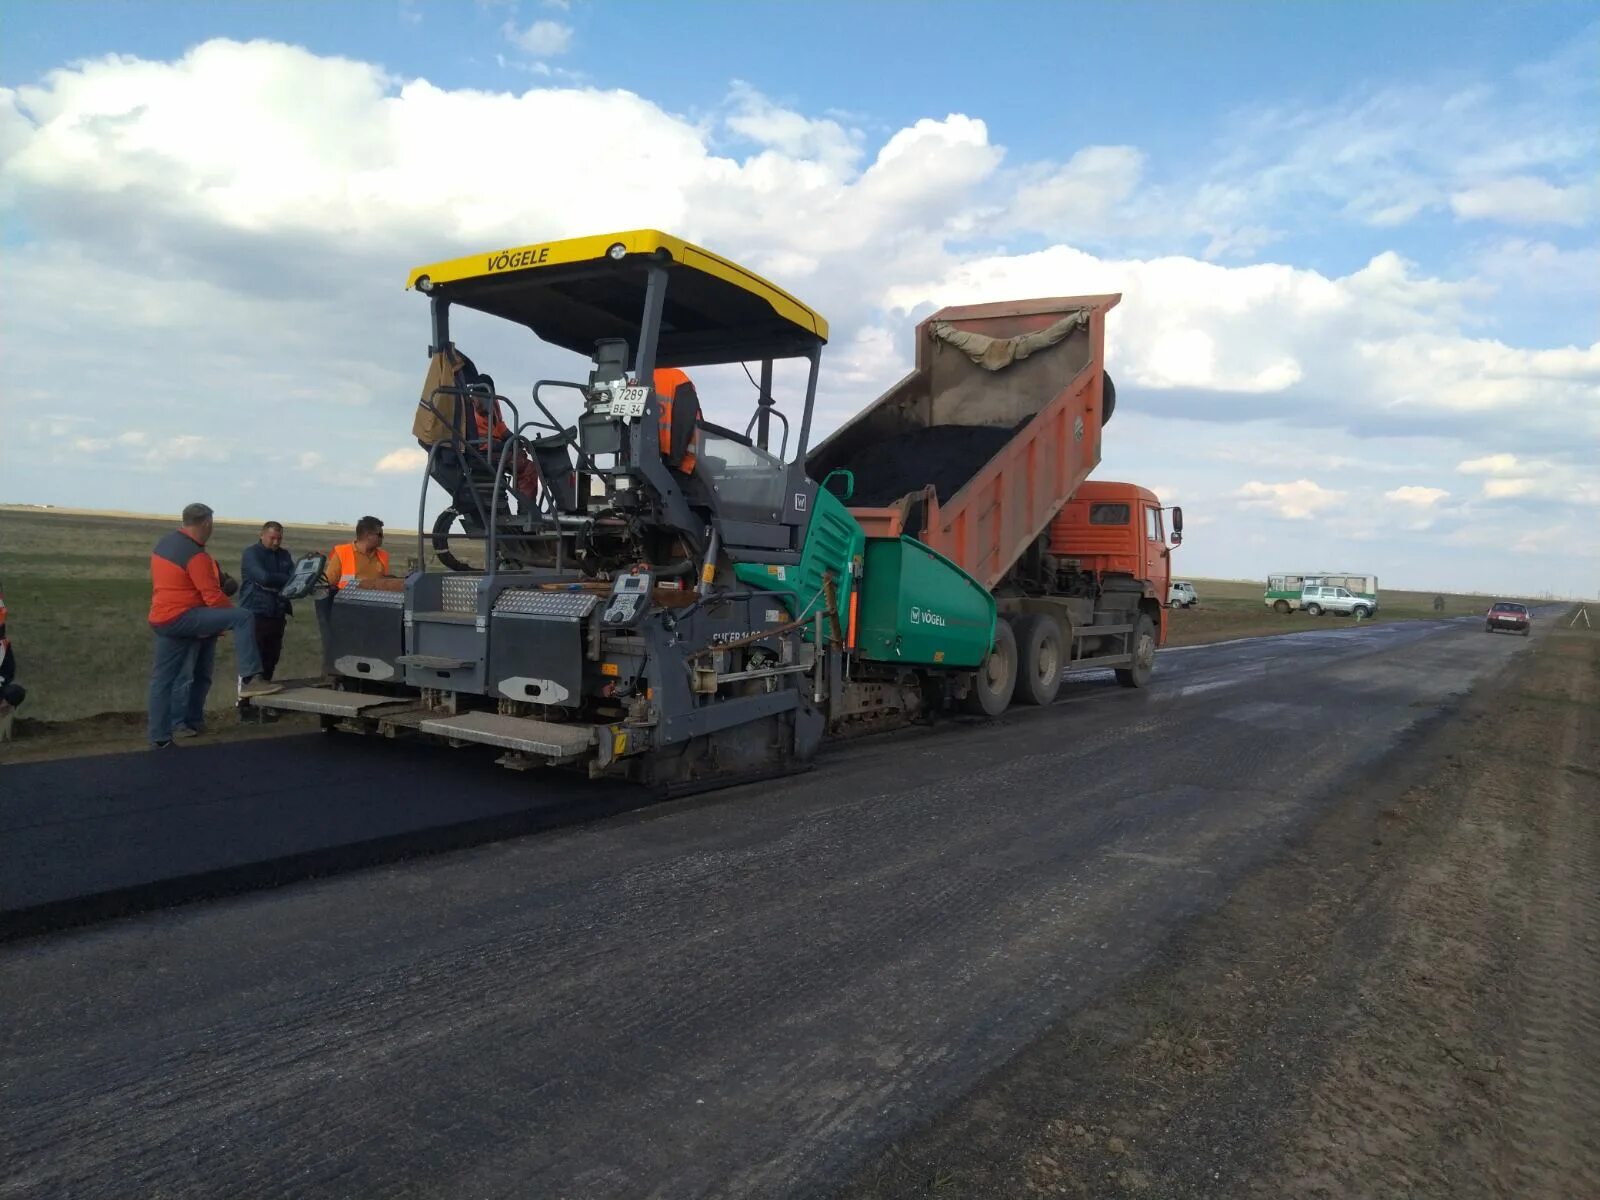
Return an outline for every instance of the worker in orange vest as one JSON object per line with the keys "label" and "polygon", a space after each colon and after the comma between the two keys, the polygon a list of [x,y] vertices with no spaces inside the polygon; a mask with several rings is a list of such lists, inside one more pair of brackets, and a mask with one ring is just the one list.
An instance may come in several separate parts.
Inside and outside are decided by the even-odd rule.
{"label": "worker in orange vest", "polygon": [[668,465],[686,475],[694,471],[698,446],[698,425],[700,410],[696,388],[685,372],[677,368],[657,368],[652,376],[654,389],[660,399],[659,448]]}
{"label": "worker in orange vest", "polygon": [[333,547],[325,567],[325,574],[331,589],[337,591],[357,583],[362,586],[392,591],[403,590],[404,581],[390,576],[390,558],[382,546],[384,531],[383,523],[377,517],[365,516],[356,524],[354,541]]}
{"label": "worker in orange vest", "polygon": [[[504,421],[493,378],[481,372],[476,379],[477,384],[487,389],[489,399],[475,398],[472,409],[476,437],[486,444],[485,449],[491,457],[491,462],[497,462],[501,443],[513,434]],[[525,511],[536,504],[538,491],[538,474],[527,452],[519,447],[514,454],[513,470],[515,490],[526,506]],[[492,413],[492,428],[489,414]]]}

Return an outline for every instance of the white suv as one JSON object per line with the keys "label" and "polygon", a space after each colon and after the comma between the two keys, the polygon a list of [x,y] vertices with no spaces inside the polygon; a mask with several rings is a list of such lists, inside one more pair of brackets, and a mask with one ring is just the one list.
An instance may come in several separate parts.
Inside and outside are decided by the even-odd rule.
{"label": "white suv", "polygon": [[1376,601],[1352,593],[1345,587],[1305,586],[1301,596],[1301,606],[1310,616],[1319,616],[1326,612],[1365,618],[1371,617],[1377,609]]}
{"label": "white suv", "polygon": [[1169,588],[1168,606],[1172,608],[1186,608],[1194,606],[1200,602],[1193,584],[1185,581],[1173,581]]}

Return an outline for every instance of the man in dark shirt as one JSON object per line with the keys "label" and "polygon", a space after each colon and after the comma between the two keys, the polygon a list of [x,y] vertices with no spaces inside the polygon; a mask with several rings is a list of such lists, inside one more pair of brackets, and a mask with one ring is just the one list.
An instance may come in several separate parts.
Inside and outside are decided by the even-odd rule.
{"label": "man in dark shirt", "polygon": [[293,557],[282,546],[283,526],[275,521],[267,521],[262,528],[258,542],[246,548],[242,555],[240,605],[254,615],[254,628],[263,668],[262,677],[271,681],[281,656],[287,617],[291,614],[291,606],[279,593],[294,571]]}

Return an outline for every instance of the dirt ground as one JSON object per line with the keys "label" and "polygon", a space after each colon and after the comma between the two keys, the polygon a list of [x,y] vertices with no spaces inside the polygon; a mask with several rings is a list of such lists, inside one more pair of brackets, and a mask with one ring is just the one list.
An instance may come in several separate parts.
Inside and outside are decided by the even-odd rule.
{"label": "dirt ground", "polygon": [[1481,686],[1457,713],[1434,725],[1377,780],[1362,782],[1281,858],[1248,880],[1223,909],[1194,923],[1129,985],[1057,1026],[956,1108],[869,1164],[846,1193],[857,1200],[911,1197],[1571,1197],[1600,1195],[1600,634],[1550,630],[1502,676]]}

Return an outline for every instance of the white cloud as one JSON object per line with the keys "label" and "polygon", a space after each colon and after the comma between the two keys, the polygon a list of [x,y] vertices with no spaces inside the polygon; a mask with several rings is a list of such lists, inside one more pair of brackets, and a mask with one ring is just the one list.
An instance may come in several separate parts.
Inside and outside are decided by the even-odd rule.
{"label": "white cloud", "polygon": [[1490,499],[1502,499],[1527,495],[1535,489],[1536,481],[1528,478],[1496,478],[1487,480],[1483,485],[1483,495]]}
{"label": "white cloud", "polygon": [[408,447],[394,450],[382,456],[372,468],[379,474],[403,474],[412,476],[420,479],[420,474],[427,461],[427,454],[417,447]]}
{"label": "white cloud", "polygon": [[1285,519],[1298,520],[1307,519],[1340,503],[1344,497],[1344,492],[1327,489],[1308,479],[1302,479],[1291,482],[1268,483],[1257,481],[1248,481],[1234,493],[1241,507],[1265,510]]}
{"label": "white cloud", "polygon": [[1460,473],[1474,475],[1490,475],[1503,476],[1515,474],[1524,469],[1515,455],[1504,453],[1497,453],[1458,463],[1457,469]]}
{"label": "white cloud", "polygon": [[1572,463],[1526,458],[1502,452],[1460,462],[1456,471],[1468,475],[1487,476],[1482,485],[1482,497],[1492,500],[1507,500],[1530,497],[1581,505],[1600,505],[1600,468],[1595,467],[1591,445]]}
{"label": "white cloud", "polygon": [[1129,146],[1090,146],[1076,152],[1064,165],[1025,173],[1013,199],[1010,219],[1022,228],[1064,237],[1105,229],[1139,184],[1146,158],[1137,148]]}
{"label": "white cloud", "polygon": [[789,158],[814,159],[832,169],[848,169],[858,162],[862,154],[862,136],[858,131],[848,130],[834,120],[810,118],[774,103],[744,81],[734,81],[730,94],[730,112],[726,119],[728,130],[739,136]]}
{"label": "white cloud", "polygon": [[1580,226],[1593,215],[1595,206],[1595,188],[1588,184],[1561,187],[1539,178],[1528,176],[1514,176],[1481,184],[1452,194],[1449,203],[1456,215],[1465,219],[1493,220],[1521,224],[1551,223]]}
{"label": "white cloud", "polygon": [[1407,485],[1387,491],[1383,495],[1388,500],[1421,508],[1431,508],[1451,494],[1447,490],[1430,487]]}
{"label": "white cloud", "polygon": [[503,35],[512,45],[537,58],[559,57],[571,48],[574,32],[572,27],[561,22],[546,19],[535,21],[525,28],[520,28],[513,22],[507,21],[502,30]]}

